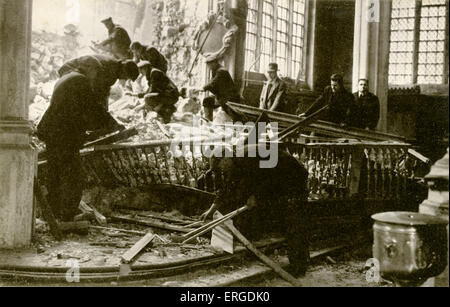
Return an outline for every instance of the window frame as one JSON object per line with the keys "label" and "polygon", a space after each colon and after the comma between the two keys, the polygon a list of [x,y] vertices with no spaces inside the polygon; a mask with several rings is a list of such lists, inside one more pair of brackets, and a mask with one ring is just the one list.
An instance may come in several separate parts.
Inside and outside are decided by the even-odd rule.
{"label": "window frame", "polygon": [[[306,83],[307,81],[307,60],[308,48],[309,4],[309,0],[304,0],[304,12],[300,13],[304,16],[303,31],[303,35],[302,58],[300,64],[300,70],[296,72],[293,71],[293,35],[292,35],[294,28],[294,0],[289,0],[289,14],[287,38],[287,51],[285,56],[286,62],[286,72],[283,77],[294,81]],[[248,50],[246,45],[245,51],[246,59],[245,69],[246,73],[264,75],[266,67],[261,67],[263,61],[261,61],[262,48],[263,14],[263,10],[264,0],[258,0],[256,30],[256,50],[253,51],[255,55],[256,63],[248,63]],[[273,21],[273,25],[271,41],[273,42],[271,50],[271,61],[278,62],[277,59],[279,56],[277,53],[278,31],[278,0],[268,0],[272,2],[274,8]],[[254,64],[250,70],[249,67],[250,64]],[[248,29],[247,28],[246,35],[249,34]]]}
{"label": "window frame", "polygon": [[[413,41],[413,51],[412,72],[411,77],[412,83],[401,84],[393,83],[389,83],[389,85],[398,85],[398,86],[411,84],[416,85],[431,85],[440,86],[448,84],[449,80],[449,58],[448,54],[449,50],[449,6],[449,1],[447,0],[445,2],[446,15],[445,16],[445,28],[444,51],[444,66],[442,75],[443,79],[443,83],[418,83],[419,73],[419,61],[420,49],[419,47],[421,42],[420,37],[421,28],[422,8],[422,0],[414,0],[415,4],[414,10],[415,12],[414,18]],[[389,56],[391,56],[391,50],[389,50]],[[392,29],[390,29],[390,36],[392,32]],[[390,39],[390,49],[392,42]],[[391,10],[391,19],[392,15],[393,10]]]}

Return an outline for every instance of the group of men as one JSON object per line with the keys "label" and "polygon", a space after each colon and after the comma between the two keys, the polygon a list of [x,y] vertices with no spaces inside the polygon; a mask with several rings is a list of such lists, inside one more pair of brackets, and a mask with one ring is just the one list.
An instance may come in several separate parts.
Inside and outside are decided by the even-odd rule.
{"label": "group of men", "polygon": [[358,92],[351,94],[344,88],[342,75],[335,74],[331,76],[331,85],[326,87],[322,95],[308,108],[306,112],[300,115],[302,117],[310,115],[327,105],[330,107],[321,118],[326,121],[338,124],[342,127],[352,127],[369,130],[375,130],[379,120],[380,106],[378,97],[369,92],[369,81],[366,79],[360,79],[358,83]]}
{"label": "group of men", "polygon": [[[379,120],[380,106],[378,97],[369,92],[369,80],[363,78],[358,81],[358,92],[351,94],[344,88],[343,77],[337,73],[331,76],[331,84],[325,88],[322,94],[300,117],[306,117],[311,115],[325,106],[329,106],[328,110],[321,117],[321,119],[330,122],[345,126],[371,130],[375,130]],[[286,103],[286,97],[287,85],[277,76],[278,66],[276,63],[270,63],[267,73],[269,79],[264,85],[260,98],[260,109],[266,109],[272,111],[280,111]]]}
{"label": "group of men", "polygon": [[89,139],[89,132],[93,131],[106,133],[125,129],[125,127],[117,122],[108,111],[108,104],[111,87],[118,81],[136,80],[141,72],[148,80],[149,90],[141,96],[145,99],[147,108],[158,113],[164,121],[169,121],[179,96],[178,90],[171,80],[166,76],[167,68],[167,61],[157,50],[137,43],[132,44],[127,32],[120,26],[114,24],[110,17],[102,21],[108,29],[109,38],[96,46],[107,47],[111,55],[99,54],[88,55],[73,59],[65,63],[58,71],[60,78],[55,85],[49,107],[43,116],[37,127],[37,136],[46,143],[48,200],[57,218],[62,221],[72,221],[78,210],[82,195],[82,182],[80,150]]}
{"label": "group of men", "polygon": [[[86,142],[88,132],[98,130],[112,131],[126,129],[108,113],[108,105],[110,89],[118,80],[136,80],[141,75],[146,77],[149,89],[144,93],[138,93],[137,97],[145,99],[145,112],[156,111],[164,122],[169,122],[175,110],[175,105],[181,95],[177,87],[167,75],[168,63],[164,56],[156,49],[137,42],[132,43],[125,29],[113,23],[111,17],[102,21],[108,29],[109,38],[96,45],[102,48],[108,47],[112,56],[98,54],[84,56],[68,61],[58,71],[60,78],[55,86],[50,105],[37,127],[37,136],[46,143],[48,168],[47,187],[49,192],[48,200],[58,219],[62,221],[71,221],[77,213],[83,190],[80,150]],[[233,204],[242,203],[251,198],[259,201],[270,200],[269,203],[284,203],[292,200],[273,197],[281,193],[303,202],[307,196],[306,184],[307,172],[297,161],[288,154],[280,153],[280,166],[272,170],[260,170],[256,165],[257,160],[221,160],[215,169],[218,173],[229,174],[229,182],[218,195],[216,202],[222,204],[225,210],[230,211]],[[376,96],[368,92],[368,81],[362,78],[359,83],[359,92],[352,95],[344,89],[342,75],[332,75],[330,84],[319,98],[302,116],[308,116],[325,105],[329,105],[329,111],[322,119],[343,125],[353,126],[365,129],[375,129],[379,116],[379,102]],[[219,62],[217,58],[207,57],[206,63],[212,74],[212,80],[201,89],[212,94],[203,100],[204,113],[207,120],[213,121],[214,109],[220,107],[236,121],[244,121],[243,114],[229,106],[227,102],[243,103],[243,99],[230,74]],[[260,98],[260,108],[278,112],[286,102],[287,86],[278,76],[278,64],[270,63],[268,69],[268,79],[263,88]],[[304,273],[308,255],[304,250],[308,248],[303,229],[293,227],[285,229],[288,234],[293,234],[289,244],[292,251],[289,255],[292,263],[296,261],[296,271]],[[295,225],[292,219],[300,209],[296,200],[284,216],[290,225]],[[235,193],[229,190],[236,182],[242,183]]]}

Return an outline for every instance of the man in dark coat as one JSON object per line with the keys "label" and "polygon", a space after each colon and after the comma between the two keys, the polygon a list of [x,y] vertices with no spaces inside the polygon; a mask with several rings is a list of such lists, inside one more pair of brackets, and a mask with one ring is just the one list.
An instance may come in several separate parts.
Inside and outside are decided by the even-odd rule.
{"label": "man in dark coat", "polygon": [[134,56],[134,60],[138,63],[141,61],[148,61],[153,67],[158,69],[167,74],[168,68],[168,64],[167,60],[156,48],[143,45],[138,42],[133,42],[130,47],[131,50]]}
{"label": "man in dark coat", "polygon": [[48,174],[47,180],[48,200],[57,218],[63,221],[71,221],[77,213],[82,194],[82,179],[81,160],[79,152],[86,140],[86,132],[104,128],[109,130],[124,129],[122,125],[118,124],[97,100],[93,92],[88,77],[78,72],[70,72],[62,77],[56,84],[54,89],[49,107],[43,116],[37,128],[37,136],[46,143]]}
{"label": "man in dark coat", "polygon": [[278,70],[278,65],[275,63],[269,63],[268,75],[269,79],[265,84],[261,93],[260,100],[260,109],[266,109],[272,111],[281,111],[282,108],[285,102],[285,98],[287,87],[285,83],[279,78],[277,74]]}
{"label": "man in dark coat", "polygon": [[78,72],[86,76],[90,82],[93,93],[98,97],[98,101],[101,101],[107,110],[108,108],[108,100],[111,87],[115,84],[117,80],[130,80],[135,81],[139,75],[139,71],[136,63],[131,60],[125,60],[121,61],[106,55],[88,55],[73,59],[65,63],[58,71],[60,77],[72,72]]}
{"label": "man in dark coat", "polygon": [[351,125],[354,127],[369,130],[375,130],[378,124],[380,116],[380,105],[378,97],[372,93],[369,92],[369,83],[367,79],[360,79],[358,83],[358,92],[354,93],[355,103],[351,113]]}
{"label": "man in dark coat", "polygon": [[327,105],[330,107],[321,118],[322,120],[338,124],[342,126],[346,126],[350,124],[350,113],[354,103],[354,98],[352,94],[346,91],[343,85],[343,77],[337,73],[331,76],[331,84],[325,88],[323,93],[306,112],[299,116],[309,116]]}
{"label": "man in dark coat", "polygon": [[130,48],[131,40],[127,32],[124,28],[119,25],[114,24],[112,18],[110,17],[101,21],[104,24],[108,31],[108,38],[102,42],[97,45],[101,48],[105,48],[117,58],[120,59],[132,59],[132,54]]}
{"label": "man in dark coat", "polygon": [[146,77],[148,84],[148,89],[147,93],[141,93],[137,95],[140,98],[145,98],[145,105],[144,112],[152,111],[157,113],[160,116],[164,123],[169,123],[173,114],[176,110],[175,104],[177,103],[180,96],[177,86],[167,76],[164,72],[152,66],[150,62],[144,61],[139,64],[139,68]]}
{"label": "man in dark coat", "polygon": [[217,59],[213,57],[206,58],[206,63],[211,71],[212,73],[212,78],[208,84],[203,87],[203,90],[211,92],[214,96],[208,96],[203,101],[203,105],[206,119],[213,122],[213,115],[214,109],[220,107],[236,121],[241,119],[231,108],[226,105],[227,102],[231,102],[240,103],[241,100],[240,95],[231,76],[227,70],[221,66]]}
{"label": "man in dark coat", "polygon": [[250,238],[255,239],[265,233],[280,232],[286,237],[288,248],[288,255],[291,267],[291,272],[296,275],[301,275],[305,273],[309,259],[308,220],[306,206],[308,195],[307,181],[308,174],[305,168],[293,157],[285,151],[278,150],[278,164],[273,168],[260,168],[261,159],[248,157],[248,149],[252,146],[259,146],[254,144],[245,146],[245,158],[211,158],[211,170],[216,180],[216,197],[210,209],[202,215],[203,220],[211,217],[217,209],[224,215],[247,204],[252,209],[233,219],[235,225],[242,233]]}

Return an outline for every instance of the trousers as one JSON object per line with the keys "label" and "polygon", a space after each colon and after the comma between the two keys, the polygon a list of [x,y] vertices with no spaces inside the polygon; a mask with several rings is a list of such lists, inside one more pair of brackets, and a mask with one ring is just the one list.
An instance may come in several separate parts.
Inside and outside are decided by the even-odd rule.
{"label": "trousers", "polygon": [[82,197],[83,186],[82,175],[81,158],[78,150],[71,149],[67,149],[62,146],[52,146],[47,145],[47,158],[48,168],[47,179],[48,201],[52,209],[55,216],[62,221],[72,221],[78,211],[78,207]]}

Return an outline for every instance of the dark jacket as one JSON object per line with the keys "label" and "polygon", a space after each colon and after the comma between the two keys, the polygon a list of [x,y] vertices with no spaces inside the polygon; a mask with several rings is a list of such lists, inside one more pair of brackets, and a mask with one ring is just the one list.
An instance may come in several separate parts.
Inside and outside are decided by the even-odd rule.
{"label": "dark jacket", "polygon": [[78,150],[85,142],[86,131],[91,131],[103,128],[115,128],[118,124],[114,119],[100,104],[95,101],[96,97],[93,94],[88,79],[83,75],[77,72],[72,72],[63,76],[56,84],[54,89],[49,107],[43,116],[37,128],[38,137],[47,144]]}
{"label": "dark jacket", "polygon": [[359,92],[352,94],[354,95],[355,103],[351,113],[351,125],[354,127],[363,129],[368,128],[372,130],[376,130],[380,116],[380,105],[378,97],[371,93],[368,93],[365,97],[360,97]]}
{"label": "dark jacket", "polygon": [[121,66],[121,61],[106,55],[88,55],[70,60],[63,65],[58,71],[60,77],[72,72],[78,72],[89,78],[94,78],[94,80],[90,80],[93,92],[98,98],[98,100],[107,110],[109,101],[110,89],[116,82],[120,76]]}
{"label": "dark jacket", "polygon": [[71,72],[79,72],[87,76],[91,75],[92,70],[97,76],[96,84],[97,82],[99,85],[109,87],[113,86],[118,79],[120,74],[121,66],[121,62],[113,57],[105,55],[89,55],[83,56],[67,61],[58,71],[60,77],[61,77]]}
{"label": "dark jacket", "polygon": [[102,46],[110,46],[110,50],[112,54],[116,57],[120,59],[127,59],[133,57],[130,50],[131,40],[127,32],[124,28],[119,25],[115,25],[113,29],[108,31],[109,36],[106,40],[101,43]]}
{"label": "dark jacket", "polygon": [[166,59],[156,48],[152,47],[146,47],[145,51],[136,59],[137,62],[142,61],[146,61],[150,62],[151,66],[160,70],[164,72],[165,73],[167,73],[168,69],[168,63]]}
{"label": "dark jacket", "polygon": [[[260,109],[266,109],[272,111],[279,111],[284,103],[285,95],[286,95],[287,87],[285,83],[279,78],[276,78],[273,83],[266,82],[261,93],[260,100]],[[268,92],[269,86],[270,84],[271,86],[270,92]]]}
{"label": "dark jacket", "polygon": [[307,117],[328,104],[329,108],[321,118],[322,120],[327,121],[338,124],[344,123],[346,124],[350,124],[350,114],[352,107],[354,103],[354,98],[352,94],[348,92],[344,89],[337,93],[332,92],[331,86],[327,86],[323,93],[313,104],[305,113]]}
{"label": "dark jacket", "polygon": [[231,76],[227,70],[223,68],[220,68],[213,72],[213,77],[211,81],[206,85],[205,85],[203,89],[210,92],[215,95],[217,100],[223,103],[230,101],[240,103],[240,95],[237,89]]}
{"label": "dark jacket", "polygon": [[170,103],[177,102],[179,97],[179,92],[175,84],[167,76],[164,72],[156,68],[152,68],[147,74],[146,77],[148,81],[148,87],[149,85],[148,93],[157,93],[162,96],[167,97]]}

